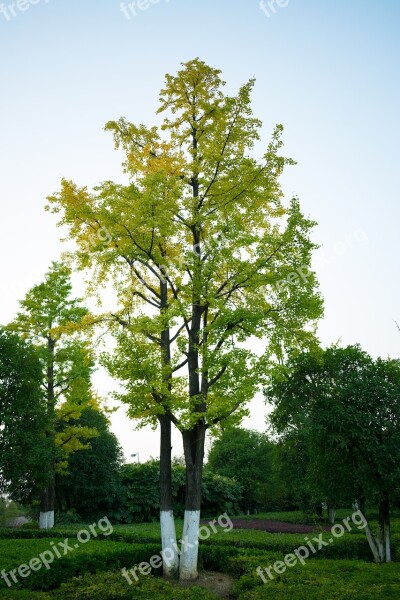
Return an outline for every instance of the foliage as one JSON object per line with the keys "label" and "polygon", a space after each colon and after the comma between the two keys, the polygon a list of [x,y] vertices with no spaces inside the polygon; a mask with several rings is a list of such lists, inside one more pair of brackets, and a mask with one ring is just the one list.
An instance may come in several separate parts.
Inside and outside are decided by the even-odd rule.
{"label": "foliage", "polygon": [[[120,542],[114,542],[106,540],[98,541],[93,539],[85,545],[80,544],[78,548],[74,547],[76,540],[69,538],[69,543],[73,550],[60,558],[55,558],[48,571],[43,565],[40,570],[31,573],[29,577],[24,579],[20,578],[19,586],[26,588],[45,591],[59,587],[61,583],[69,581],[73,577],[86,572],[99,572],[111,569],[120,569],[124,567],[130,567],[143,561],[147,561],[161,550],[158,544],[131,544]],[[8,572],[22,564],[28,564],[33,557],[37,557],[47,550],[51,551],[53,547],[48,539],[30,540],[0,540],[0,554],[2,558],[2,567]],[[65,542],[64,538],[52,538],[52,543]],[[0,580],[0,590],[7,587],[5,582]]]}
{"label": "foliage", "polygon": [[329,348],[320,355],[303,354],[290,361],[287,367],[277,369],[276,376],[267,394],[269,400],[274,402],[276,407],[272,419],[278,431],[286,435],[294,429],[307,436],[311,462],[310,468],[314,485],[319,494],[335,505],[352,501],[379,493],[383,489],[397,490],[400,472],[400,361],[379,359],[375,361],[357,346],[350,346],[346,348]]}
{"label": "foliage", "polygon": [[[160,502],[159,497],[159,488],[160,466],[158,461],[153,460],[145,463],[125,465],[122,470],[122,479],[126,494],[125,506],[122,512],[124,516],[122,520],[126,522],[141,522],[159,519]],[[227,511],[231,514],[237,512],[241,496],[241,488],[235,480],[210,473],[207,473],[203,479],[202,486],[202,509],[204,514],[213,516],[221,514]],[[174,511],[177,516],[183,516],[184,510],[185,480],[185,468],[178,462],[174,462],[172,469],[172,490],[174,501]]]}
{"label": "foliage", "polygon": [[48,457],[50,450],[45,440],[46,417],[45,405],[41,396],[40,388],[42,377],[40,362],[32,345],[22,340],[15,334],[0,328],[0,493],[7,493],[17,501],[25,501],[29,499],[32,491],[42,478],[42,463]]}
{"label": "foliage", "polygon": [[360,598],[367,600],[375,600],[382,597],[394,600],[398,598],[400,593],[399,574],[399,566],[394,564],[390,565],[380,566],[357,561],[339,560],[333,560],[306,561],[305,566],[299,565],[286,570],[281,576],[273,572],[274,579],[266,584],[254,573],[254,569],[260,566],[268,567],[272,563],[267,560],[257,564],[258,556],[248,561],[248,574],[241,577],[235,587],[235,592],[241,600],[271,599],[277,600],[356,600]]}
{"label": "foliage", "polygon": [[309,481],[310,451],[307,439],[302,429],[289,432],[274,444],[272,455],[272,479],[270,488],[267,492],[266,502],[280,510],[290,510],[294,508],[301,509],[304,515],[312,515],[315,511],[315,506],[312,495],[312,482]]}
{"label": "foliage", "polygon": [[47,403],[48,435],[53,438],[55,447],[54,452],[57,464],[56,468],[61,472],[66,468],[68,456],[72,453],[88,447],[86,441],[96,436],[96,431],[90,428],[71,425],[70,420],[78,418],[85,406],[96,405],[90,383],[90,379],[94,364],[92,350],[89,343],[83,339],[81,332],[83,322],[88,316],[88,310],[80,304],[82,300],[71,298],[72,287],[70,279],[71,272],[64,264],[53,262],[42,283],[34,286],[20,303],[21,309],[13,323],[9,327],[18,332],[32,343],[37,349],[41,360],[43,376],[43,394]]}
{"label": "foliage", "polygon": [[[124,168],[131,180],[125,186],[106,180],[92,191],[63,179],[60,192],[49,197],[49,208],[60,215],[60,223],[67,226],[70,238],[78,243],[74,256],[79,268],[91,270],[91,290],[98,290],[112,280],[116,291],[116,308],[109,317],[117,342],[116,350],[103,359],[111,374],[123,383],[123,391],[116,396],[129,405],[129,415],[144,424],[156,425],[158,416],[166,414],[183,432],[192,431],[194,439],[204,440],[204,430],[222,421],[240,421],[261,382],[271,355],[281,356],[288,349],[309,347],[314,341],[314,322],[321,316],[322,306],[310,260],[315,247],[309,236],[315,223],[303,215],[297,198],[284,205],[279,180],[285,165],[294,163],[280,155],[282,127],[277,125],[259,160],[253,156],[255,143],[260,139],[261,122],[252,116],[251,97],[254,80],[247,81],[233,97],[224,93],[220,71],[197,59],[186,62],[176,76],[167,75],[158,112],[165,116],[160,128],[133,124],[123,119],[108,123],[106,129],[113,133],[116,146],[125,152]],[[261,357],[241,343],[253,337],[263,340],[266,351]],[[203,446],[195,452],[188,473],[202,472]]]}
{"label": "foliage", "polygon": [[42,366],[42,398],[45,406],[46,420],[45,433],[46,439],[45,444],[50,449],[47,458],[43,461],[42,468],[46,481],[41,487],[41,511],[45,512],[54,510],[54,480],[56,472],[61,473],[65,472],[68,464],[68,457],[74,452],[89,448],[88,441],[96,437],[97,431],[92,428],[71,424],[71,419],[78,419],[83,409],[88,406],[97,406],[97,401],[94,399],[90,380],[94,365],[93,352],[89,343],[84,340],[81,332],[85,319],[88,319],[88,310],[80,304],[82,300],[71,298],[72,287],[70,279],[71,272],[64,264],[53,262],[43,282],[34,286],[20,303],[21,310],[9,328],[18,332],[36,348]]}
{"label": "foliage", "polygon": [[300,355],[290,360],[287,366],[277,368],[267,396],[277,406],[271,418],[278,431],[289,436],[296,430],[307,442],[309,455],[308,482],[315,498],[325,499],[331,506],[350,504],[356,500],[363,511],[367,499],[379,506],[380,514],[379,527],[376,535],[371,535],[368,526],[366,532],[376,561],[390,561],[390,539],[389,516],[390,497],[399,493],[400,457],[400,360],[380,359],[374,360],[357,345],[344,348],[333,347],[315,355],[308,353]]}
{"label": "foliage", "polygon": [[90,443],[90,448],[83,452],[77,452],[70,456],[67,475],[58,476],[56,480],[58,509],[63,512],[69,513],[76,521],[80,521],[78,515],[84,520],[99,518],[107,514],[109,518],[118,518],[120,509],[124,504],[124,491],[121,481],[121,471],[123,460],[122,450],[116,437],[109,429],[109,423],[107,417],[99,411],[92,408],[85,408],[78,419],[70,420],[80,429],[96,430],[98,434]]}
{"label": "foliage", "polygon": [[238,480],[243,492],[241,506],[244,511],[262,507],[266,492],[271,483],[273,445],[265,434],[236,427],[224,430],[218,438],[214,441],[208,457],[207,472],[216,473]]}
{"label": "foliage", "polygon": [[149,576],[139,578],[139,582],[133,582],[132,586],[128,585],[127,581],[118,573],[111,572],[94,576],[92,575],[75,579],[68,583],[62,585],[60,589],[56,591],[52,594],[52,598],[66,600],[130,600],[143,598],[143,600],[151,599],[158,600],[213,600],[217,597],[198,586],[187,589],[180,589],[160,579]]}
{"label": "foliage", "polygon": [[13,521],[16,517],[20,516],[23,511],[23,509],[14,502],[10,501],[5,498],[0,497],[0,528],[6,527],[8,523]]}

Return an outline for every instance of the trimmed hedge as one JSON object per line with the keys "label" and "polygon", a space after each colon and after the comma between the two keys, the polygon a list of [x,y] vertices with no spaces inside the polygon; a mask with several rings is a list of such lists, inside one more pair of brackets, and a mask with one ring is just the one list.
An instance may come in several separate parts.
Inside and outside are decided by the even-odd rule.
{"label": "trimmed hedge", "polygon": [[[160,552],[160,544],[146,544],[142,545],[100,541],[92,541],[86,545],[82,545],[61,558],[55,558],[49,570],[42,566],[40,570],[33,572],[25,579],[16,574],[19,581],[14,587],[23,587],[28,589],[45,591],[57,588],[60,584],[85,573],[94,573],[116,569],[129,568],[144,561],[148,561],[153,556]],[[17,541],[0,542],[0,554],[3,558],[1,568],[7,572],[18,567],[23,564],[27,565],[31,559],[52,548],[46,540],[25,540],[23,544]],[[0,584],[0,590],[8,587],[2,578]],[[69,542],[74,547],[74,539]]]}
{"label": "trimmed hedge", "polygon": [[63,585],[51,594],[51,600],[165,600],[216,600],[216,596],[202,588],[197,586],[183,589],[165,582],[160,578],[155,578],[151,576],[143,577],[131,585],[123,578],[121,574],[112,572],[98,575],[94,577],[90,576],[75,579]]}
{"label": "trimmed hedge", "polygon": [[9,589],[5,590],[1,589],[0,596],[2,600],[52,600],[49,593],[43,592],[32,592],[31,590],[17,589]]}
{"label": "trimmed hedge", "polygon": [[[272,600],[278,599],[283,600],[316,600],[325,599],[334,600],[375,600],[380,597],[396,599],[400,598],[400,566],[396,564],[378,565],[357,561],[335,560],[306,561],[305,565],[297,564],[280,575],[271,569],[272,581],[264,571],[266,583],[254,572],[257,567],[267,568],[275,564],[272,556],[259,563],[259,557],[249,557],[247,564],[248,574],[243,576],[235,583],[233,593],[241,600],[252,600],[258,598]],[[246,568],[244,560],[241,567]]]}

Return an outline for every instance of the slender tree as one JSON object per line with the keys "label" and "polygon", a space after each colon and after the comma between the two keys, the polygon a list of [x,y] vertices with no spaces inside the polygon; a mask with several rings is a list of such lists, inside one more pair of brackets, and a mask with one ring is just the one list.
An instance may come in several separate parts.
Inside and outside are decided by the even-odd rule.
{"label": "slender tree", "polygon": [[[46,433],[47,443],[51,449],[50,457],[42,465],[48,480],[41,493],[40,517],[39,522],[41,528],[51,528],[54,524],[55,490],[55,472],[66,468],[68,456],[71,452],[87,448],[86,442],[97,434],[96,430],[68,424],[70,419],[79,417],[82,409],[93,402],[90,378],[93,367],[93,355],[90,346],[82,337],[80,333],[82,322],[89,312],[81,304],[80,300],[71,298],[70,270],[62,263],[53,263],[42,284],[34,286],[20,303],[21,309],[10,328],[18,332],[36,347],[42,365],[43,377],[42,391],[46,406]],[[58,422],[62,422],[62,427],[57,427]]]}
{"label": "slender tree", "polygon": [[[113,132],[116,146],[126,152],[125,168],[132,181],[127,186],[106,182],[91,192],[63,179],[61,192],[48,199],[55,212],[62,212],[61,222],[69,227],[70,236],[78,242],[76,256],[80,268],[90,267],[93,285],[101,284],[113,275],[120,304],[114,315],[119,326],[116,350],[107,361],[110,371],[126,384],[122,399],[130,404],[130,415],[144,423],[161,423],[162,503],[163,547],[174,539],[172,500],[170,493],[170,424],[177,426],[182,433],[186,466],[186,499],[184,529],[185,549],[180,558],[180,575],[183,580],[197,577],[198,532],[206,430],[228,419],[238,422],[246,412],[245,406],[260,386],[267,362],[272,355],[282,356],[288,348],[307,346],[314,338],[312,322],[321,315],[321,300],[316,290],[316,278],[310,267],[313,244],[308,236],[314,223],[303,216],[296,198],[284,207],[278,179],[285,165],[292,162],[280,156],[282,126],[277,127],[264,154],[258,159],[252,156],[262,123],[251,115],[250,98],[254,80],[242,86],[236,96],[224,95],[220,72],[197,59],[187,62],[176,76],[166,75],[166,87],[161,91],[159,113],[166,115],[160,128],[133,125],[124,119],[106,124],[106,129]],[[244,343],[259,338],[266,353],[261,357]],[[104,242],[92,234],[102,228],[110,234]]]}

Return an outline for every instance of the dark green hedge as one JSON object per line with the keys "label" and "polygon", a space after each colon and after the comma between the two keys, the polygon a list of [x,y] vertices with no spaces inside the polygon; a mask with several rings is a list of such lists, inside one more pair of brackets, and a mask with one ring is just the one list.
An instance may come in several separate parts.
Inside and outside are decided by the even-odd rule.
{"label": "dark green hedge", "polygon": [[68,583],[64,584],[57,590],[52,593],[51,599],[58,600],[141,600],[216,600],[216,596],[197,586],[187,589],[182,589],[165,582],[160,578],[155,578],[151,576],[141,578],[130,586],[119,573],[110,572],[95,576],[91,576],[75,579]]}
{"label": "dark green hedge", "polygon": [[[235,584],[233,591],[233,595],[240,600],[360,600],[377,600],[381,598],[396,600],[400,599],[400,568],[398,564],[377,565],[360,561],[352,561],[340,560],[334,561],[322,560],[320,561],[309,561],[304,565],[298,565],[288,569],[280,575],[273,572],[274,578],[271,582],[267,576],[267,583],[263,583],[261,579],[254,574],[242,576]],[[269,566],[273,561],[267,560],[259,566]],[[253,568],[257,561],[250,566]]]}
{"label": "dark green hedge", "polygon": [[[160,544],[128,544],[124,543],[91,541],[87,546],[83,546],[66,555],[54,560],[49,570],[43,566],[39,571],[33,572],[28,577],[23,579],[17,575],[19,582],[15,587],[23,587],[28,589],[45,591],[57,588],[62,583],[68,581],[74,577],[88,573],[94,573],[131,567],[149,559],[160,551]],[[51,548],[43,543],[42,539],[38,543],[22,544],[20,548],[12,547],[19,542],[10,542],[8,554],[2,560],[2,567],[8,572],[22,564],[28,564],[30,559]],[[7,587],[5,581],[0,579],[0,591]]]}

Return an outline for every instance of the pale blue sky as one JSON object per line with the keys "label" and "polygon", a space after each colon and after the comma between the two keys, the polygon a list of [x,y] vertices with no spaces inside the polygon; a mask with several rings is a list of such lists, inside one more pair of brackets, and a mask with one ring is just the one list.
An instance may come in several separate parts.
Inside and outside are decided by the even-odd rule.
{"label": "pale blue sky", "polygon": [[[53,217],[43,211],[46,195],[58,189],[61,175],[90,186],[103,179],[121,179],[120,158],[114,151],[111,136],[102,130],[105,122],[123,115],[132,121],[151,123],[165,72],[176,72],[180,63],[197,56],[221,70],[231,92],[250,77],[255,76],[254,113],[263,120],[265,143],[275,122],[284,124],[286,153],[299,161],[283,178],[285,192],[298,195],[304,210],[319,223],[314,239],[323,245],[316,262],[327,311],[319,331],[324,345],[342,338],[343,344],[359,342],[370,354],[400,356],[400,336],[392,319],[400,319],[398,258],[399,250],[399,115],[400,1],[389,0],[289,0],[286,7],[266,1],[267,18],[256,0],[161,0],[144,10],[128,11],[129,19],[124,16],[118,0],[39,0],[14,3],[7,1],[0,4],[1,85],[0,110],[1,285],[0,322],[5,323],[14,316],[18,301],[32,285],[41,280],[51,260],[58,258],[62,247]],[[145,432],[131,436],[131,424],[117,415],[113,424],[127,452],[141,450],[141,458],[157,454],[158,438]],[[262,427],[265,408],[259,399],[252,407],[251,426]],[[99,377],[100,392],[109,386]]]}

